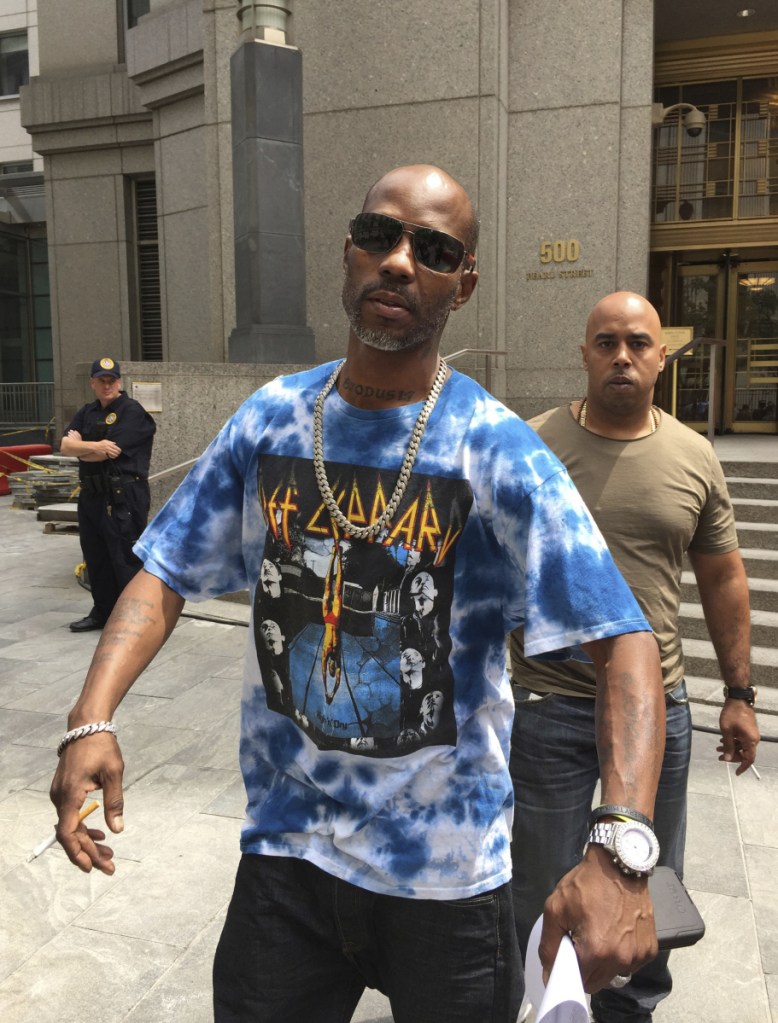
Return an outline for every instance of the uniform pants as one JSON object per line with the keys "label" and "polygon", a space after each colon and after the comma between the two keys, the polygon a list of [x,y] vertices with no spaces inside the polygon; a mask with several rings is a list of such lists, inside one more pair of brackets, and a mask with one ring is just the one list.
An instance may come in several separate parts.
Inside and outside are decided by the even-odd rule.
{"label": "uniform pants", "polygon": [[244,854],[239,865],[234,892],[215,958],[213,975],[215,1023],[348,1023],[366,986],[377,988],[389,997],[394,1023],[515,1023],[522,995],[523,981],[512,913],[510,883],[473,898],[450,901],[421,900],[376,894],[338,879],[302,859]]}
{"label": "uniform pants", "polygon": [[123,507],[112,507],[105,496],[80,493],[78,503],[78,517],[81,548],[87,566],[94,607],[89,615],[102,624],[106,622],[121,592],[142,566],[142,563],[132,551],[132,547],[142,533],[147,521],[150,503],[148,483],[140,480],[124,484],[125,501]]}
{"label": "uniform pants", "polygon": [[[511,743],[511,771],[516,798],[513,832],[513,901],[521,955],[525,955],[529,934],[558,880],[579,862],[585,842],[599,768],[595,737],[595,700],[551,695],[539,697],[516,686],[516,710]],[[684,681],[666,697],[666,745],[655,807],[654,824],[661,851],[659,864],[671,866],[682,877],[687,814],[687,788],[691,743],[691,720]],[[667,952],[660,952],[657,958],[633,975],[631,982],[620,990],[606,989],[592,996],[592,1006],[597,1023],[647,1023],[656,1004],[670,992],[672,985]]]}

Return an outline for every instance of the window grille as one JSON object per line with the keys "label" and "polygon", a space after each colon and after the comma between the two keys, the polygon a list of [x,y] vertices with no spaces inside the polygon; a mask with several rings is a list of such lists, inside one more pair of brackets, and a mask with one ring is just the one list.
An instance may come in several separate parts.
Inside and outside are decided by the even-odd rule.
{"label": "window grille", "polygon": [[692,103],[705,114],[706,125],[698,135],[691,137],[682,122],[683,112],[669,116],[656,131],[653,164],[653,223],[660,224],[718,220],[752,220],[778,217],[778,76],[662,87],[657,92],[656,100],[668,106],[681,102]]}
{"label": "window grille", "polygon": [[135,204],[135,228],[139,342],[140,356],[143,361],[161,361],[163,357],[159,252],[156,189],[154,179],[139,179],[134,182]]}

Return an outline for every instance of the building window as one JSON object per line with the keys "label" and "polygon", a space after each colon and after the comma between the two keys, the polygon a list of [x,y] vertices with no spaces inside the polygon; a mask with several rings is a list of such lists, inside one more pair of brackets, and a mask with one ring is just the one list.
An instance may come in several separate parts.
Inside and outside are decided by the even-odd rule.
{"label": "building window", "polygon": [[33,171],[33,160],[28,161],[6,162],[0,163],[0,175],[9,175],[14,174],[29,173]]}
{"label": "building window", "polygon": [[654,149],[653,220],[655,224],[718,220],[743,220],[778,216],[778,77],[663,87],[658,90],[655,99],[667,107],[680,103],[691,103],[703,112],[707,123],[699,134],[691,136],[682,124],[683,111],[669,115],[657,130]]}
{"label": "building window", "polygon": [[755,79],[742,81],[740,109],[741,132],[739,150],[738,217],[744,219],[778,216],[778,77],[767,79]]}
{"label": "building window", "polygon": [[28,42],[26,32],[0,34],[0,96],[7,96],[18,95],[21,87],[29,82]]}
{"label": "building window", "polygon": [[159,361],[163,360],[161,301],[156,187],[155,179],[134,179],[132,183],[134,218],[135,276],[137,301],[136,306],[136,349],[138,357],[143,361]]}
{"label": "building window", "polygon": [[124,16],[124,21],[125,29],[130,29],[135,27],[139,19],[144,15],[149,13],[150,7],[150,0],[123,0]]}

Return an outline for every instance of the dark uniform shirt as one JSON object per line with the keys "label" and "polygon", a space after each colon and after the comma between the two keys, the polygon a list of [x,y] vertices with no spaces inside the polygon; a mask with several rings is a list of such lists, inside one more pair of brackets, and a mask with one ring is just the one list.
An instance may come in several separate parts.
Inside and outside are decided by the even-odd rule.
{"label": "dark uniform shirt", "polygon": [[[123,392],[112,402],[102,409],[99,399],[84,405],[76,414],[66,431],[76,430],[85,441],[112,440],[121,450],[121,454],[115,459],[108,460],[113,468],[123,474],[132,475],[144,480],[148,478],[153,439],[156,429],[155,421],[142,405]],[[79,461],[81,479],[94,475],[101,475],[105,470],[106,462],[93,462]]]}

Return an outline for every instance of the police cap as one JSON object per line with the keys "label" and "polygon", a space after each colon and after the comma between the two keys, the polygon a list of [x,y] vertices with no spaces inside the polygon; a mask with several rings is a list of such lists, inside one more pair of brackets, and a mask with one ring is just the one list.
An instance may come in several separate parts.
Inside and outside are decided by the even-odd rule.
{"label": "police cap", "polygon": [[120,379],[121,375],[120,366],[116,361],[109,357],[103,357],[95,360],[92,364],[90,373],[90,377],[101,376],[105,375]]}

